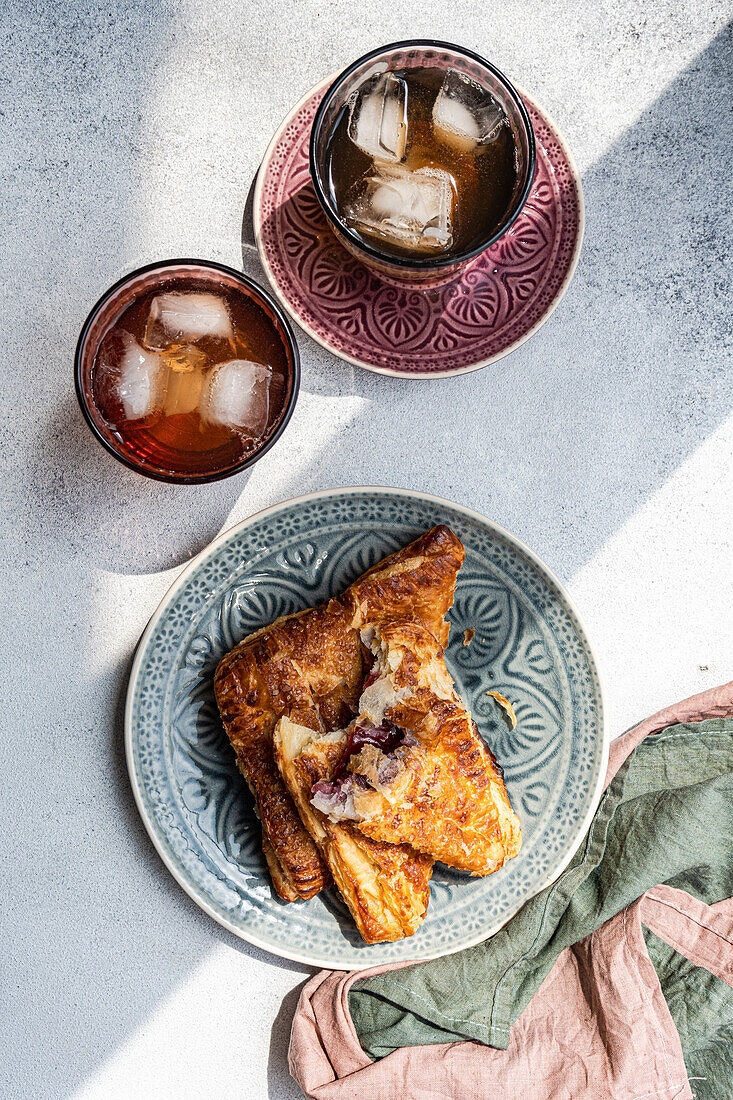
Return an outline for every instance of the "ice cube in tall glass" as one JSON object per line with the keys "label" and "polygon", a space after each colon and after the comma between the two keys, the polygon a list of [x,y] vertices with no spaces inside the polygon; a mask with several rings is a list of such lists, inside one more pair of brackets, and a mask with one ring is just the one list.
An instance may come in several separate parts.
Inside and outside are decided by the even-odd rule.
{"label": "ice cube in tall glass", "polygon": [[256,440],[261,436],[266,427],[269,407],[269,390],[272,371],[268,366],[244,360],[231,360],[214,367],[207,373],[200,399],[199,410],[202,421],[214,425],[231,428]]}
{"label": "ice cube in tall glass", "polygon": [[478,146],[487,144],[496,138],[505,119],[502,109],[489,92],[468,76],[455,70],[449,70],[446,74],[440,91],[435,101],[432,118],[434,134],[439,141],[460,153],[468,153]]}
{"label": "ice cube in tall glass", "polygon": [[108,335],[100,350],[94,378],[95,397],[101,412],[109,424],[116,427],[129,423],[151,425],[160,415],[163,408],[167,372],[162,356],[141,346],[130,333],[118,330]]}
{"label": "ice cube in tall glass", "polygon": [[348,134],[352,141],[366,154],[378,160],[400,162],[404,159],[408,128],[407,105],[407,85],[393,73],[388,72],[370,78],[354,94],[351,101]]}
{"label": "ice cube in tall glass", "polygon": [[167,375],[163,411],[168,416],[188,414],[197,409],[204,381],[204,372],[207,365],[207,356],[194,346],[185,345],[163,355],[168,372]]}
{"label": "ice cube in tall glass", "polygon": [[228,308],[224,299],[213,293],[189,291],[173,291],[157,295],[152,301],[144,337],[145,346],[152,350],[167,351],[182,345],[195,343],[205,338],[227,341],[233,340],[234,333]]}
{"label": "ice cube in tall glass", "polygon": [[358,181],[346,202],[344,212],[346,220],[360,232],[379,237],[397,246],[428,252],[449,247],[452,241],[452,214],[455,190],[451,174],[441,169],[423,167],[414,171],[402,166],[375,165],[375,171],[363,181]]}

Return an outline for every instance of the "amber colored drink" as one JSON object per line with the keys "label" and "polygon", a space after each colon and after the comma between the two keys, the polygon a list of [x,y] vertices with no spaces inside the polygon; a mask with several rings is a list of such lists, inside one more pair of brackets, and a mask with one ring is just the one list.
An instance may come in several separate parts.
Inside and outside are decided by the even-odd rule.
{"label": "amber colored drink", "polygon": [[207,279],[179,276],[162,279],[127,306],[101,338],[91,370],[91,398],[122,454],[132,463],[173,475],[212,475],[233,468],[264,445],[281,420],[287,395],[288,359],[283,340],[270,317],[253,298]]}
{"label": "amber colored drink", "polygon": [[466,252],[499,227],[513,198],[517,182],[517,152],[509,121],[491,94],[460,72],[424,67],[382,73],[368,79],[342,108],[327,142],[327,178],[332,200],[343,221],[367,243],[395,257],[450,256]]}

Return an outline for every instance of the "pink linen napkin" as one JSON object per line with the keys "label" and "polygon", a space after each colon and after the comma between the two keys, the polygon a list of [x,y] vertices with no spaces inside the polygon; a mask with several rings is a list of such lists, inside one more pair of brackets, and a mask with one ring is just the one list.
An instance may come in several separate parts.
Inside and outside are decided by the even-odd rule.
{"label": "pink linen napkin", "polygon": [[[499,1050],[471,1042],[404,1047],[373,1063],[361,1047],[348,1009],[348,992],[355,981],[409,964],[385,965],[350,973],[321,971],[303,988],[293,1023],[289,1055],[290,1071],[307,1096],[315,1100],[454,1100],[494,1094],[531,1100],[565,1098],[594,1100],[608,1096],[638,1100],[693,1100],[679,1038],[644,941],[641,923],[687,958],[733,986],[733,898],[708,907],[681,890],[658,885],[581,941],[562,952],[542,985],[512,1028],[508,1050]],[[644,738],[674,724],[733,715],[733,681],[660,711],[612,743],[605,785],[609,784],[623,762]]]}

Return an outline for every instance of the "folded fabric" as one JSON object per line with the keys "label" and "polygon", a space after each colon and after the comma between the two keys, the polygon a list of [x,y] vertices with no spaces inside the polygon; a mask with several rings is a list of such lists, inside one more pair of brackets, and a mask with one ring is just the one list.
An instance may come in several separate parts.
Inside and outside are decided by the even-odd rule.
{"label": "folded fabric", "polygon": [[318,974],[304,989],[293,1026],[290,1068],[306,1093],[314,1097],[457,1097],[483,1095],[481,1082],[492,1081],[492,1091],[535,1097],[692,1097],[687,1076],[706,1078],[695,1083],[695,1096],[720,1099],[733,1075],[730,1040],[733,1036],[733,902],[733,846],[733,683],[663,711],[620,738],[612,747],[605,792],[583,845],[556,883],[528,903],[495,937],[474,949],[425,964],[378,968],[352,975]]}

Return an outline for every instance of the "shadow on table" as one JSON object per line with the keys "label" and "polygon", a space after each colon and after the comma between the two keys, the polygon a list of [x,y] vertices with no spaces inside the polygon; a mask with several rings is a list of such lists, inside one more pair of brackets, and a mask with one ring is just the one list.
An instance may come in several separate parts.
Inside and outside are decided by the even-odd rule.
{"label": "shadow on table", "polygon": [[[531,545],[566,579],[573,576],[731,413],[733,393],[719,350],[732,334],[723,273],[732,244],[727,202],[733,133],[721,99],[733,57],[729,30],[723,31],[583,176],[587,214],[585,243],[574,282],[557,311],[532,340],[505,359],[469,376],[420,383],[376,376],[338,360],[298,334],[304,353],[303,392],[325,398],[356,394],[366,399],[349,431],[347,472],[341,448],[318,457],[318,484],[395,484],[448,496],[486,512]],[[286,223],[305,235],[312,206],[310,195],[298,193]],[[304,489],[301,470],[278,488],[284,496]],[[402,441],[405,461],[396,464],[395,441]],[[430,415],[416,415],[417,401]]]}
{"label": "shadow on table", "polygon": [[246,265],[252,250],[256,250],[256,243],[253,214],[254,210],[254,196],[259,174],[259,168],[253,178],[245,201],[241,229],[241,239],[243,262]]}
{"label": "shadow on table", "polygon": [[75,401],[71,397],[67,404],[56,409],[39,427],[38,452],[43,461],[33,473],[34,498],[42,528],[46,527],[57,547],[71,557],[78,554],[111,572],[125,575],[161,572],[185,562],[209,544],[218,533],[249,479],[251,470],[205,486],[171,484],[155,481],[125,467],[99,445],[89,430]]}

